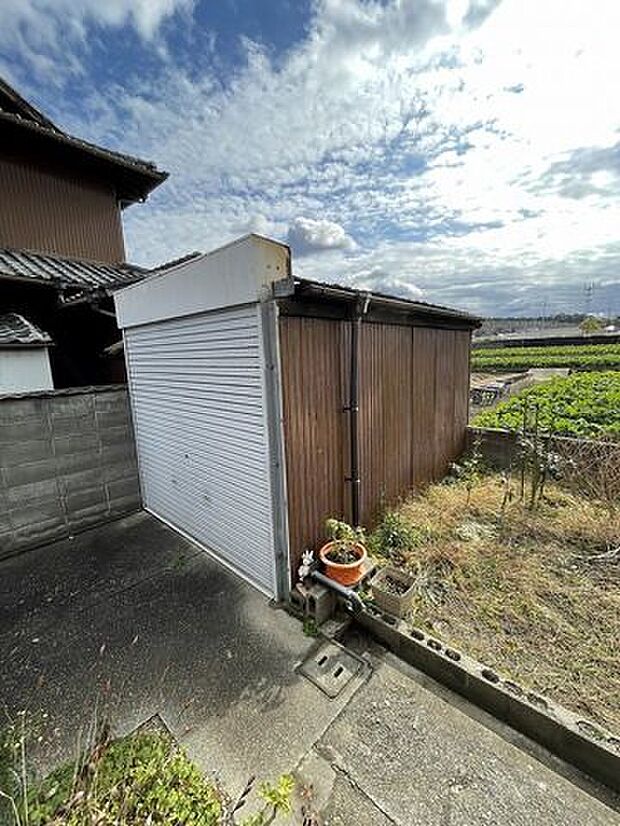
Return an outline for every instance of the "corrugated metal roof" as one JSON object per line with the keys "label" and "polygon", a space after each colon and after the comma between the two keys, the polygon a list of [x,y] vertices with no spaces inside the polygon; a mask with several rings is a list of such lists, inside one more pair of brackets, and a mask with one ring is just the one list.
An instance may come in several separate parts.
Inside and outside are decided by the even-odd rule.
{"label": "corrugated metal roof", "polygon": [[23,279],[52,284],[62,287],[74,287],[82,289],[106,289],[130,283],[146,275],[146,270],[127,264],[116,265],[61,257],[26,251],[0,248],[0,279]]}
{"label": "corrugated metal roof", "polygon": [[16,313],[9,313],[0,316],[0,347],[31,346],[46,346],[52,344],[51,337],[23,316]]}
{"label": "corrugated metal roof", "polygon": [[368,296],[372,302],[399,307],[415,312],[458,320],[477,326],[481,323],[479,318],[467,312],[440,305],[417,300],[413,300],[394,295],[360,289],[342,285],[294,277],[295,293],[311,293],[317,296],[327,298],[362,298]]}

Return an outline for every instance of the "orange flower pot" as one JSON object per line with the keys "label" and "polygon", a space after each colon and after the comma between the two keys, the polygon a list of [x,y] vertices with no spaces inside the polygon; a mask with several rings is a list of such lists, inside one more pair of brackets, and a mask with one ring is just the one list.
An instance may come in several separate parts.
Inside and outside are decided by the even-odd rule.
{"label": "orange flower pot", "polygon": [[331,561],[326,557],[334,543],[328,541],[319,551],[318,555],[325,568],[326,575],[343,586],[354,586],[361,580],[364,572],[363,567],[367,559],[367,552],[365,547],[359,543],[354,546],[354,550],[358,554],[358,558],[355,562],[347,563],[339,563]]}

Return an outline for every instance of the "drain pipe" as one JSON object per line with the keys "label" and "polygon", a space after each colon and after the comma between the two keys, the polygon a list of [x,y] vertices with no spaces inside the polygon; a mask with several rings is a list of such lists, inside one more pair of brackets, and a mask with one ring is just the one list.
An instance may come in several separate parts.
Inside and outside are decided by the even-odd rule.
{"label": "drain pipe", "polygon": [[359,403],[359,372],[361,332],[362,318],[367,312],[370,301],[370,294],[361,292],[358,296],[351,332],[350,387],[349,411],[350,423],[350,472],[351,494],[351,521],[354,527],[360,524],[360,495],[361,481],[359,473],[359,429],[358,425]]}
{"label": "drain pipe", "polygon": [[351,613],[356,614],[361,612],[364,607],[364,603],[356,592],[328,577],[317,570],[313,570],[310,574],[313,580],[330,589],[342,597],[345,602],[345,608]]}

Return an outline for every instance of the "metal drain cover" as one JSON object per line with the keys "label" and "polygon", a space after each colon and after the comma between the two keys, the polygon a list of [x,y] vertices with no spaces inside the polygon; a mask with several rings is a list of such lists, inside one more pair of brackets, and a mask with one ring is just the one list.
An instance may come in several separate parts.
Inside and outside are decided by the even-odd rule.
{"label": "metal drain cover", "polygon": [[335,698],[361,669],[363,664],[358,658],[336,643],[330,642],[324,642],[307,657],[298,668],[299,673],[305,676],[330,698]]}

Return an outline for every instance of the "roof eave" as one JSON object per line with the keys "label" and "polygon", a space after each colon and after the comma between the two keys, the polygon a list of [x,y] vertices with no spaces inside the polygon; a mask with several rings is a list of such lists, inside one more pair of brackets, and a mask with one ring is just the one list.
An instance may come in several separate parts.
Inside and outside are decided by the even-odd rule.
{"label": "roof eave", "polygon": [[[119,200],[126,205],[146,200],[149,194],[169,177],[169,173],[158,169],[139,159],[124,159],[120,154],[75,138],[59,130],[52,129],[35,122],[26,120],[10,113],[0,112],[0,121],[7,127],[3,136],[10,144],[11,139],[26,133],[36,142],[44,142],[48,147],[53,146],[59,155],[68,154],[79,158],[87,165],[112,178]],[[15,148],[20,149],[21,145],[16,144]]]}
{"label": "roof eave", "polygon": [[280,297],[285,297],[285,292],[291,298],[309,296],[322,300],[329,299],[351,303],[359,302],[361,298],[369,298],[372,305],[395,310],[405,313],[411,316],[451,323],[471,330],[479,328],[482,323],[481,319],[468,313],[437,305],[423,303],[355,288],[326,284],[308,279],[296,278],[292,286],[288,291],[284,288]]}

